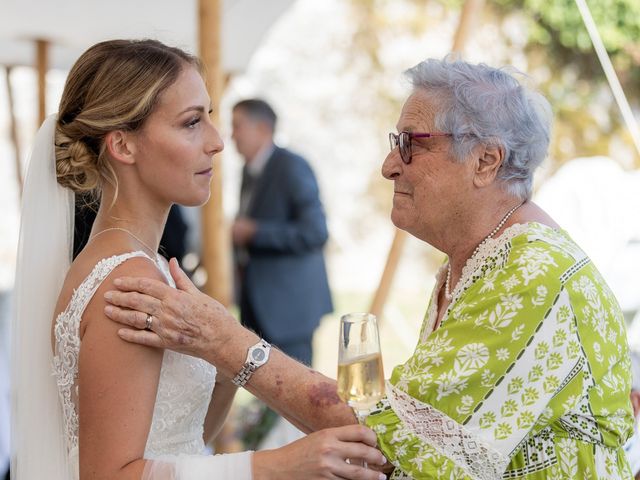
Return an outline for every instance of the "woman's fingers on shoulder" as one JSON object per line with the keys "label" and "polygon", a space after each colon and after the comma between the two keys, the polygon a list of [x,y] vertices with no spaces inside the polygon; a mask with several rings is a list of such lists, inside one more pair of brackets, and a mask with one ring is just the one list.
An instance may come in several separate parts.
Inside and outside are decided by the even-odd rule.
{"label": "woman's fingers on shoulder", "polygon": [[[134,258],[118,266],[105,284],[104,297],[107,303],[119,307],[123,307],[153,314],[158,313],[149,309],[157,303],[156,296],[151,294],[161,286],[170,289],[165,278],[155,265],[145,258]],[[125,284],[127,288],[120,287]],[[127,283],[122,283],[125,278]]]}
{"label": "woman's fingers on shoulder", "polygon": [[154,265],[148,265],[149,268],[142,272],[121,272],[114,280],[114,285],[119,291],[128,292],[140,292],[157,298],[161,298],[169,292],[171,288],[167,283],[166,279]]}
{"label": "woman's fingers on shoulder", "polygon": [[[110,319],[119,323],[139,329],[144,329],[146,326],[146,321],[148,314],[140,311],[121,308],[108,304],[105,306],[105,315]],[[118,301],[113,304],[118,305]]]}
{"label": "woman's fingers on shoulder", "polygon": [[181,268],[178,262],[175,258],[172,258],[170,262],[170,271],[171,275],[175,282],[178,289],[189,292],[190,293],[194,293],[198,291],[197,287],[193,284],[185,272]]}
{"label": "woman's fingers on shoulder", "polygon": [[120,329],[118,332],[119,337],[124,340],[131,343],[136,343],[142,345],[158,348],[163,348],[163,343],[159,336],[158,336],[152,332],[142,330]]}

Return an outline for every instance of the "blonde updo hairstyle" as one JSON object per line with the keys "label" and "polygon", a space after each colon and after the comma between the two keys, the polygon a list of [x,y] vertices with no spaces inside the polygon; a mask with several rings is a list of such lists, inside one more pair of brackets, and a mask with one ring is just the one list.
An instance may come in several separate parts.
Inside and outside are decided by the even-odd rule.
{"label": "blonde updo hairstyle", "polygon": [[104,139],[107,133],[117,130],[137,131],[153,111],[162,93],[175,82],[185,66],[192,66],[201,72],[201,66],[197,58],[177,48],[169,47],[156,40],[112,40],[99,43],[88,49],[75,63],[68,76],[61,99],[55,133],[55,148],[57,180],[59,184],[81,194],[93,193],[97,197],[106,181],[113,186],[117,195],[117,177],[106,157]]}

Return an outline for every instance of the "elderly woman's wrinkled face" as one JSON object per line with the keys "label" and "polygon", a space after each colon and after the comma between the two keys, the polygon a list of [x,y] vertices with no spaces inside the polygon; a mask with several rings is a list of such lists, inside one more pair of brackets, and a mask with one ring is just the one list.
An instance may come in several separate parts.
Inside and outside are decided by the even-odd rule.
{"label": "elderly woman's wrinkled face", "polygon": [[[396,226],[423,240],[438,246],[440,238],[446,235],[447,228],[452,222],[463,220],[461,214],[466,210],[462,207],[468,199],[473,183],[473,162],[458,163],[452,158],[450,150],[452,139],[448,137],[412,138],[412,161],[408,165],[403,163],[397,147],[390,152],[382,167],[382,173],[385,178],[394,181],[394,194],[391,218]],[[432,133],[437,131],[434,122],[439,106],[436,97],[418,89],[410,96],[403,107],[397,126],[397,132]]]}

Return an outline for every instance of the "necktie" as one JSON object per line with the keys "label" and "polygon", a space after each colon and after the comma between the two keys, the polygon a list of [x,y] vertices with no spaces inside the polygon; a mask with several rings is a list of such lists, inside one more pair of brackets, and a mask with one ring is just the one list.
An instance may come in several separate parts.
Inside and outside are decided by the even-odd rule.
{"label": "necktie", "polygon": [[247,167],[243,168],[242,179],[240,194],[240,204],[239,209],[238,216],[246,216],[248,212],[249,205],[255,184],[255,178],[248,172]]}

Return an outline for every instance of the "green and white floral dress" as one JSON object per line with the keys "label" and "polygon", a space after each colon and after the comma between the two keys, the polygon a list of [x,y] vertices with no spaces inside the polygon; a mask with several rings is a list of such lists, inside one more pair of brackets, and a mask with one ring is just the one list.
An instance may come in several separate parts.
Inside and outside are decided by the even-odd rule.
{"label": "green and white floral dress", "polygon": [[396,467],[392,478],[437,479],[632,479],[622,446],[632,431],[633,420],[629,397],[631,377],[625,326],[618,303],[593,264],[567,234],[537,223],[510,226],[501,236],[490,240],[468,261],[439,328],[433,331],[437,315],[437,295],[442,284],[446,266],[441,267],[416,350],[408,362],[395,368],[387,386],[387,396],[366,421],[376,431],[381,449]]}

